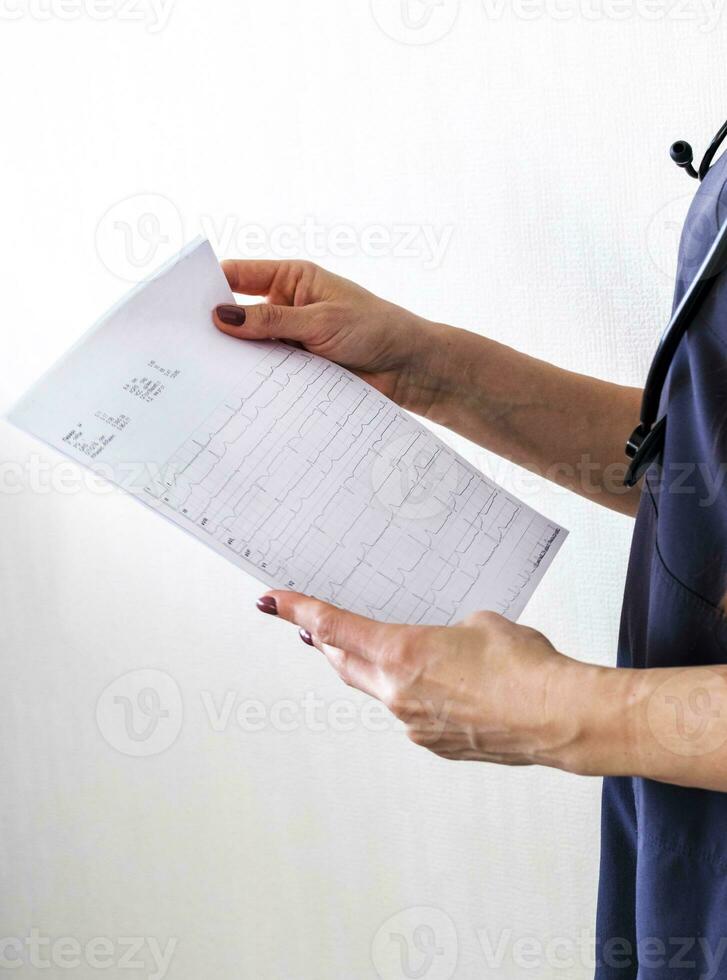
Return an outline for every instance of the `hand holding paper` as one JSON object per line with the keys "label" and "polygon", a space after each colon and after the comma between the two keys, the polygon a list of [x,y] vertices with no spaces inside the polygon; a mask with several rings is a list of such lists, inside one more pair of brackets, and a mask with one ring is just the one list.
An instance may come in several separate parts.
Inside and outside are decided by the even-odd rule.
{"label": "hand holding paper", "polygon": [[[306,593],[361,614],[389,622],[448,624],[474,610],[490,609],[516,620],[566,535],[564,531],[492,483],[399,406],[349,370],[312,352],[277,341],[238,341],[215,330],[209,319],[214,306],[233,303],[232,294],[208,242],[195,242],[177,260],[111,310],[14,408],[9,420],[85,465],[103,466],[103,472],[159,513],[268,585]],[[372,363],[370,375],[384,388],[385,365]]]}

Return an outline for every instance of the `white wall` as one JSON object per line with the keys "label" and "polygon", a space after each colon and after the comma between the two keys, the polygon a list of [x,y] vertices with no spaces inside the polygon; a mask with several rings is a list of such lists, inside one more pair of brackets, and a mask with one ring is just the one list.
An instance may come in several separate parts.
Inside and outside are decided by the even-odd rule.
{"label": "white wall", "polygon": [[[686,136],[699,152],[727,113],[721,90],[726,17],[691,0],[539,0],[440,0],[424,27],[407,29],[397,0],[270,0],[244,3],[165,0],[161,22],[150,0],[113,0],[120,13],[105,21],[90,0],[0,0],[0,77],[3,85],[0,408],[6,408],[127,286],[202,228],[222,255],[244,251],[246,225],[261,226],[272,254],[308,221],[325,229],[322,264],[418,311],[492,336],[571,368],[630,383],[638,383],[669,309],[678,220],[695,186],[667,160],[669,142]],[[151,943],[178,939],[167,976],[307,980],[500,977],[587,978],[580,949],[553,945],[560,964],[515,940],[579,943],[594,923],[600,784],[555,773],[443,762],[410,745],[400,734],[367,732],[361,704],[287,626],[261,617],[253,607],[261,587],[127,498],[79,484],[80,471],[2,424],[1,554],[0,937],[104,938],[114,978],[155,976]],[[607,664],[613,660],[630,522],[538,483],[459,440],[460,448],[573,532],[525,617],[569,654]],[[121,694],[156,682],[170,716],[136,758],[121,728],[105,739],[96,724],[96,704],[117,677],[143,668],[170,676],[133,674]],[[248,732],[231,718],[214,726],[215,708],[235,700],[301,704],[310,692],[327,704],[352,700],[358,719],[350,732],[332,723]],[[376,225],[417,231],[413,254],[371,255],[366,231]],[[70,943],[41,950],[59,961],[42,976],[95,978],[99,969]],[[423,242],[430,231],[452,235],[443,257],[433,262]],[[126,936],[145,941],[132,969],[119,961]],[[351,255],[335,254],[337,225],[355,229]],[[15,977],[36,977],[27,947]],[[399,959],[397,934],[408,938],[410,961]],[[158,216],[159,228],[137,224],[143,211]],[[430,937],[442,952],[426,959]],[[135,234],[125,251],[124,224]]]}

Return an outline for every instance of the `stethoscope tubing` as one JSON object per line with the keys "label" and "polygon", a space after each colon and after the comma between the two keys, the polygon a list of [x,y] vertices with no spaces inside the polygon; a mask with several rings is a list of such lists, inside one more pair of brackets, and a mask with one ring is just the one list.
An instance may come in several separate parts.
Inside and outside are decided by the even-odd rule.
{"label": "stethoscope tubing", "polygon": [[682,337],[696,318],[719,274],[727,268],[727,219],[720,228],[708,252],[691,284],[680,301],[662,335],[649,371],[643,394],[640,417],[642,426],[648,431],[656,420],[664,384],[672,361]]}
{"label": "stethoscope tubing", "polygon": [[[630,462],[623,482],[628,487],[634,486],[652,463],[661,458],[665,442],[666,428],[666,413],[657,421],[664,385],[678,346],[687,330],[694,322],[719,274],[727,268],[727,219],[720,228],[697,273],[673,313],[661,337],[651,364],[643,391],[639,423],[626,442],[625,451]],[[727,135],[727,120],[715,135],[703,158],[698,171],[693,168],[693,150],[684,140],[674,143],[669,152],[676,164],[701,182],[709,170],[714,156]]]}

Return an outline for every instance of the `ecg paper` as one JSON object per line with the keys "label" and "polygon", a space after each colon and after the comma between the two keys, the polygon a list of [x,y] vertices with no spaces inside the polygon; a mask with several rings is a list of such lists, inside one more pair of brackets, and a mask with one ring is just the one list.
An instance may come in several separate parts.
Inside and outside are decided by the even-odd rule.
{"label": "ecg paper", "polygon": [[515,621],[568,533],[494,484],[405,411],[346,369],[283,342],[243,342],[219,333],[211,323],[211,308],[234,299],[208,242],[198,240],[110,311],[41,379],[9,414],[10,421],[79,462],[92,467],[267,585],[305,593],[387,622],[449,624],[476,610],[488,608]]}

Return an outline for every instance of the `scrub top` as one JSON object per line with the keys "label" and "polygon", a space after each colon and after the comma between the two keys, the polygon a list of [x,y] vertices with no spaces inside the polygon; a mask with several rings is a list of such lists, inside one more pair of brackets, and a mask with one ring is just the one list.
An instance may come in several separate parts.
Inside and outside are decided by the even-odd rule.
{"label": "scrub top", "polygon": [[[679,346],[663,391],[661,411],[668,411],[663,462],[650,467],[645,477],[630,556],[618,649],[618,666],[641,668],[727,664],[727,622],[723,602],[727,589],[727,273],[722,272]],[[606,778],[603,790],[601,864],[597,926],[596,980],[654,980],[727,978],[727,793],[684,788],[640,778]],[[727,153],[712,168],[695,194],[681,237],[674,305],[682,298],[727,215]],[[697,689],[687,703],[665,701],[674,712],[677,739],[670,749],[686,756],[718,750],[706,734],[711,709],[708,692]]]}

